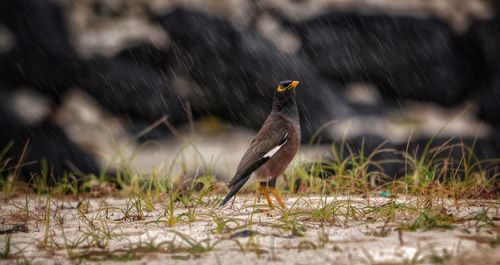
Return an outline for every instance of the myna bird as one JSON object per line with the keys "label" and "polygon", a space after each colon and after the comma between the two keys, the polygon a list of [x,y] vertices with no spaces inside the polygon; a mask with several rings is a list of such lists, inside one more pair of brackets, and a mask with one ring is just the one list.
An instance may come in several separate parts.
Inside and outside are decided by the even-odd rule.
{"label": "myna bird", "polygon": [[272,111],[265,121],[257,135],[252,141],[249,148],[245,153],[239,164],[235,175],[232,179],[229,184],[230,191],[224,199],[221,205],[223,205],[238,192],[254,173],[256,178],[260,183],[261,190],[265,197],[271,209],[274,209],[268,190],[274,195],[282,208],[286,205],[275,188],[277,177],[283,173],[296,154],[300,144],[300,128],[299,117],[295,97],[295,89],[300,82],[287,80],[279,83],[274,95],[272,107]]}

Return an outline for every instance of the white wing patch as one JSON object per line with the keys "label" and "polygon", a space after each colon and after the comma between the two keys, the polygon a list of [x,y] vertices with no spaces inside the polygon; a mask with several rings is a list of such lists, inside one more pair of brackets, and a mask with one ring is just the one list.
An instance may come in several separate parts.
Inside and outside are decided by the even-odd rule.
{"label": "white wing patch", "polygon": [[263,158],[270,158],[274,156],[287,142],[288,140],[288,133],[287,133],[284,138],[281,144],[273,148],[264,155]]}

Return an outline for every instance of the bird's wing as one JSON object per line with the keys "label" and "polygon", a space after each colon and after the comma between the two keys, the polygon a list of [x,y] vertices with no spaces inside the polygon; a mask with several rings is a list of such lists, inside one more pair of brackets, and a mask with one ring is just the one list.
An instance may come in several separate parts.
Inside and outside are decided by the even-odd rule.
{"label": "bird's wing", "polygon": [[243,156],[239,164],[235,175],[229,184],[230,187],[240,180],[238,179],[248,174],[250,174],[257,169],[278,152],[281,147],[285,145],[288,140],[288,135],[286,122],[279,117],[274,115],[269,117],[265,122],[255,138],[251,143],[250,146]]}
{"label": "bird's wing", "polygon": [[251,143],[249,148],[243,156],[238,166],[236,174],[231,180],[229,184],[230,192],[223,201],[222,205],[226,203],[249,179],[252,172],[256,170],[276,154],[288,141],[288,127],[285,120],[284,120],[278,116],[271,115],[264,123],[261,129],[258,133],[256,137]]}

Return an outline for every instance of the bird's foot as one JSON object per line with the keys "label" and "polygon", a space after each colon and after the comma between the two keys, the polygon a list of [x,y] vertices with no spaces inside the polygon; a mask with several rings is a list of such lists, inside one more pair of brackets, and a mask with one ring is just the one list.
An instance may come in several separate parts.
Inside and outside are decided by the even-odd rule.
{"label": "bird's foot", "polygon": [[261,186],[261,190],[263,194],[266,198],[267,201],[270,208],[270,210],[274,210],[274,206],[273,205],[272,200],[267,190],[267,187],[262,185]]}
{"label": "bird's foot", "polygon": [[282,209],[286,209],[286,207],[285,203],[281,197],[278,191],[274,188],[270,188],[271,193],[273,194],[280,205]]}

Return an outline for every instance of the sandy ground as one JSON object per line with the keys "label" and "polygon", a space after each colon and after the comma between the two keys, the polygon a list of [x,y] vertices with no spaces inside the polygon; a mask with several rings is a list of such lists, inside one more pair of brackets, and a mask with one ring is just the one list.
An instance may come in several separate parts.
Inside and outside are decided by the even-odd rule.
{"label": "sandy ground", "polygon": [[[25,260],[35,264],[114,264],[118,261],[141,264],[372,264],[424,264],[445,262],[452,264],[468,264],[471,259],[477,264],[500,264],[500,253],[498,246],[500,217],[498,201],[482,201],[440,202],[442,210],[460,222],[453,222],[453,228],[411,231],[407,228],[400,232],[398,227],[413,223],[418,219],[402,210],[394,221],[384,220],[384,215],[375,211],[393,203],[398,205],[395,209],[409,208],[419,203],[415,198],[392,199],[388,198],[334,197],[322,198],[313,196],[287,198],[287,204],[290,211],[285,213],[278,209],[266,212],[267,206],[246,195],[240,197],[231,205],[221,208],[207,207],[204,201],[195,208],[176,203],[174,214],[176,221],[169,227],[167,219],[169,213],[166,201],[155,202],[151,211],[137,210],[147,208],[145,201],[132,197],[125,199],[108,198],[86,199],[79,201],[53,199],[49,206],[45,197],[20,198],[6,201],[0,205],[0,252],[5,254],[7,238],[11,240],[10,256],[0,258],[0,264],[11,264]],[[333,216],[326,222],[315,221],[316,210],[326,205],[337,205],[331,211]],[[471,217],[481,215],[487,216],[482,222]],[[45,218],[47,212],[50,219]]]}

